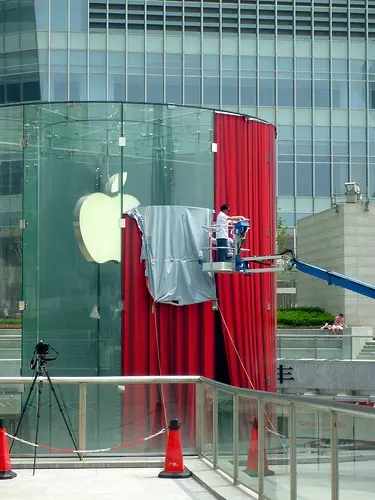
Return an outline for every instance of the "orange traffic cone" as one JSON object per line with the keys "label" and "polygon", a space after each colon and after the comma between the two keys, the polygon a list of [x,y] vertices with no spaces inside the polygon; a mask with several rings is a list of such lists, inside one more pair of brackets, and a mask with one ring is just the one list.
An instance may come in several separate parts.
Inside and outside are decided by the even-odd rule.
{"label": "orange traffic cone", "polygon": [[8,479],[12,479],[18,475],[11,470],[11,466],[9,452],[8,441],[6,433],[6,429],[5,429],[3,424],[3,420],[0,419],[0,480]]}
{"label": "orange traffic cone", "polygon": [[[246,468],[245,472],[249,475],[253,477],[258,477],[258,419],[254,417],[253,421],[251,434],[250,441],[249,451]],[[266,452],[264,449],[264,476],[272,476],[276,473],[268,468]]]}
{"label": "orange traffic cone", "polygon": [[180,433],[180,425],[177,419],[171,419],[169,429],[164,470],[159,473],[158,478],[170,478],[172,479],[187,478],[191,477],[191,472],[186,470],[185,469],[183,463],[183,457]]}

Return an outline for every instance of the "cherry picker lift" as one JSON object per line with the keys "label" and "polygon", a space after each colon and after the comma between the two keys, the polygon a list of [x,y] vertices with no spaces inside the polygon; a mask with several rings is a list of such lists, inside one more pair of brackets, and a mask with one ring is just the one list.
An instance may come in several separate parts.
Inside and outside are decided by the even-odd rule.
{"label": "cherry picker lift", "polygon": [[[248,220],[242,220],[235,223],[233,227],[233,258],[225,262],[214,262],[212,256],[215,249],[210,243],[214,240],[213,235],[216,231],[216,225],[203,226],[203,229],[208,233],[210,244],[208,247],[203,248],[200,254],[200,262],[203,272],[214,273],[242,273],[248,275],[259,273],[276,272],[290,270],[294,268],[301,272],[325,281],[330,285],[341,287],[362,295],[375,299],[375,286],[362,282],[341,274],[323,269],[296,259],[292,250],[286,250],[277,255],[242,257],[242,253],[249,250],[243,249],[242,246],[245,240],[247,231],[251,228]],[[204,250],[210,254],[208,260],[204,259]],[[253,262],[265,267],[252,267]]]}

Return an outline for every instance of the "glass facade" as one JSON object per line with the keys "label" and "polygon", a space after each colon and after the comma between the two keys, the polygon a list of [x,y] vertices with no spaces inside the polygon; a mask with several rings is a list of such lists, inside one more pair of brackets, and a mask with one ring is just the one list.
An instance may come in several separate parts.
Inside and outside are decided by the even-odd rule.
{"label": "glass facade", "polygon": [[[107,193],[114,175],[126,176],[125,184],[102,199],[100,211],[105,211],[117,196],[132,195],[143,205],[178,205],[214,208],[214,155],[211,148],[214,112],[206,109],[173,106],[93,102],[89,103],[51,103],[18,105],[0,108],[0,137],[10,146],[2,152],[19,160],[23,170],[23,211],[17,217],[27,223],[19,242],[21,250],[23,242],[22,289],[20,272],[17,283],[19,297],[27,301],[22,320],[22,374],[31,375],[29,364],[35,345],[42,338],[60,353],[57,361],[49,364],[51,375],[70,376],[121,375],[121,336],[122,286],[121,265],[110,261],[100,264],[86,260],[80,249],[80,233],[74,230],[78,210],[84,199],[97,193]],[[89,448],[115,439],[113,431],[116,426],[121,441],[121,395],[116,387],[110,388],[89,387],[89,428],[92,441]],[[69,437],[53,403],[48,411],[51,424],[43,427],[43,442],[50,442],[52,434],[60,447],[69,446]],[[68,412],[73,414],[76,429],[78,391],[67,386],[61,390]],[[22,429],[23,437],[33,426],[34,412],[28,412],[27,426]],[[100,220],[90,217],[89,224],[95,224],[98,240],[102,238]],[[120,221],[123,201],[119,201],[117,217]],[[80,232],[83,223],[80,218]]]}

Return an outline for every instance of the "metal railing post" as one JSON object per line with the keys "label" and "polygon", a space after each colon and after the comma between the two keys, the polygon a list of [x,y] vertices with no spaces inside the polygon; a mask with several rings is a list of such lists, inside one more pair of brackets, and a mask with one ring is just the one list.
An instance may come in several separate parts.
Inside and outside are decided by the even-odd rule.
{"label": "metal railing post", "polygon": [[204,430],[203,432],[204,400],[204,390],[203,383],[200,381],[195,385],[196,389],[196,449],[198,456],[201,456],[203,451],[203,436]]}
{"label": "metal railing post", "polygon": [[238,484],[239,472],[239,395],[234,393],[233,400],[233,464],[234,468],[233,473],[233,480],[234,484]]}
{"label": "metal railing post", "polygon": [[331,500],[339,500],[339,476],[338,453],[338,441],[337,418],[337,414],[335,411],[331,411]]}
{"label": "metal railing post", "polygon": [[317,342],[317,338],[315,335],[314,339],[314,343],[315,349],[314,348],[315,356],[316,361],[318,358],[318,353]]}
{"label": "metal railing post", "polygon": [[218,401],[218,391],[216,387],[214,387],[213,390],[213,427],[212,431],[213,437],[213,441],[212,445],[213,449],[213,468],[216,469],[218,465],[218,406],[219,408]]}
{"label": "metal railing post", "polygon": [[264,471],[265,437],[265,432],[264,409],[264,401],[261,399],[259,399],[258,404],[258,495],[260,500],[264,499]]}
{"label": "metal railing post", "polygon": [[297,500],[297,451],[296,428],[296,409],[295,404],[291,403],[289,407],[289,431],[290,447],[289,445],[290,453],[290,500]]}
{"label": "metal railing post", "polygon": [[87,413],[87,386],[83,383],[79,383],[79,422],[78,441],[78,445],[80,450],[85,450],[86,446],[86,429],[87,417],[86,419]]}

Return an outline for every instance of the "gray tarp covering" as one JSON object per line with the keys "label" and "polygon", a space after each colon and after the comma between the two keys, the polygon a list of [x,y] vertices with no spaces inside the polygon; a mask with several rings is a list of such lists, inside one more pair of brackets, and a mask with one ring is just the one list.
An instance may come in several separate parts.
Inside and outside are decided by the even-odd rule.
{"label": "gray tarp covering", "polygon": [[213,211],[208,209],[174,206],[150,206],[148,207],[139,207],[129,214],[135,218],[142,233],[142,248],[141,259],[146,261],[146,275],[148,279],[149,290],[155,301],[183,306],[212,300],[216,298],[216,291],[214,278],[203,272],[199,263],[199,251],[208,245],[207,233],[202,229],[202,225],[212,224]]}

